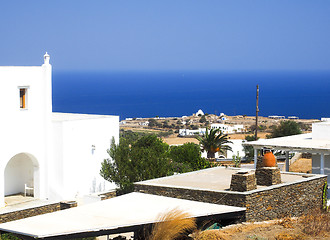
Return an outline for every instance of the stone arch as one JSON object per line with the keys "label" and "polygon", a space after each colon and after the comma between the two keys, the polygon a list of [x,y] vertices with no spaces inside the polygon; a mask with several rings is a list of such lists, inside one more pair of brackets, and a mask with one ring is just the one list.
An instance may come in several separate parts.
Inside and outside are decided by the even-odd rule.
{"label": "stone arch", "polygon": [[28,187],[32,187],[34,189],[33,192],[34,197],[39,197],[40,188],[39,177],[39,164],[36,158],[32,154],[26,153],[19,153],[12,157],[8,162],[5,168],[4,177],[4,196],[21,193],[24,193],[26,183]]}

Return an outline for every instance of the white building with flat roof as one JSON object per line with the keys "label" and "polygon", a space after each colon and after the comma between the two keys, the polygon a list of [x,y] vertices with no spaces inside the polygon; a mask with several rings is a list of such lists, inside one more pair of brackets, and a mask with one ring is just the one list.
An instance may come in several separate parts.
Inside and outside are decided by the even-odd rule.
{"label": "white building with flat roof", "polygon": [[236,133],[244,132],[244,130],[245,130],[243,125],[229,125],[218,123],[213,123],[215,124],[211,124],[211,129],[219,129],[221,130],[223,134],[227,134]]}
{"label": "white building with flat roof", "polygon": [[52,113],[52,68],[49,62],[50,56],[46,53],[44,57],[44,64],[40,66],[30,66],[26,67],[6,66],[0,67],[0,104],[2,112],[0,120],[0,147],[1,151],[0,160],[0,206],[4,204],[4,196],[22,193],[27,189],[32,192],[34,197],[42,199],[57,200],[74,198],[96,192],[114,188],[114,184],[105,181],[99,174],[101,163],[104,159],[109,157],[107,151],[113,137],[117,143],[119,139],[119,116],[109,116],[59,113]]}
{"label": "white building with flat roof", "polygon": [[189,136],[200,135],[204,135],[206,132],[206,128],[200,128],[195,130],[185,129],[179,129],[179,135],[182,136]]}

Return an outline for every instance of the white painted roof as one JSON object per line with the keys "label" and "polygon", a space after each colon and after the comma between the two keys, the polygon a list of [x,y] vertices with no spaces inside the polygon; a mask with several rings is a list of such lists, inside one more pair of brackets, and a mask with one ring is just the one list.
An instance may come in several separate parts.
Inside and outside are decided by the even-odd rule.
{"label": "white painted roof", "polygon": [[92,119],[109,118],[117,117],[118,116],[105,115],[87,114],[66,113],[65,113],[53,112],[52,115],[52,120],[55,121],[70,121],[81,120]]}
{"label": "white painted roof", "polygon": [[26,236],[37,238],[44,238],[91,232],[97,232],[113,230],[146,224],[153,223],[158,219],[159,214],[175,209],[179,209],[191,214],[192,217],[198,217],[229,213],[236,213],[246,210],[243,208],[213,204],[166,197],[140,193],[135,192],[106,200],[74,208],[28,218],[11,222],[0,224],[0,231],[11,232]]}
{"label": "white painted roof", "polygon": [[312,133],[308,133],[306,134],[302,134],[284,137],[275,138],[269,139],[260,139],[257,141],[245,142],[244,145],[249,145],[253,146],[257,148],[267,147],[275,149],[289,150],[293,151],[297,151],[326,152],[330,152],[330,141],[326,140],[312,139]]}

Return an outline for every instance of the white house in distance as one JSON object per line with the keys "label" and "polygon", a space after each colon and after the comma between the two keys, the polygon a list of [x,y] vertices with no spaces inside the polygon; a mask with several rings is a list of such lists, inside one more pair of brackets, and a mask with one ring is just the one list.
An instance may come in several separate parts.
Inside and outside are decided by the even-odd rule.
{"label": "white house in distance", "polygon": [[204,114],[204,113],[200,108],[196,113],[195,115],[198,116],[203,116]]}
{"label": "white house in distance", "polygon": [[[228,134],[244,132],[244,130],[245,130],[243,125],[232,125],[234,126],[224,124],[220,124],[214,123],[216,124],[211,124],[211,129],[219,129],[221,130],[223,134]],[[179,135],[182,136],[186,136],[201,135],[205,134],[206,130],[206,128],[200,128],[195,130],[185,129],[179,129]]]}
{"label": "white house in distance", "polygon": [[185,129],[179,129],[179,135],[182,136],[187,136],[202,135],[206,133],[206,128],[200,128],[195,130]]}
{"label": "white house in distance", "polygon": [[243,125],[229,125],[217,123],[213,123],[215,124],[211,124],[211,129],[219,129],[223,132],[222,133],[226,134],[237,133],[244,132],[244,130],[245,130]]}
{"label": "white house in distance", "polygon": [[44,64],[40,66],[19,67],[13,66],[0,66],[0,104],[2,112],[0,120],[0,172],[0,206],[4,206],[4,196],[20,193],[24,193],[26,187],[32,188],[34,197],[41,199],[57,200],[68,199],[113,188],[114,184],[108,182],[99,176],[102,159],[108,158],[107,150],[113,137],[118,143],[119,135],[119,116],[109,116],[59,113],[52,113],[52,68],[49,62],[50,56],[46,53],[44,57]]}
{"label": "white house in distance", "polygon": [[[225,151],[224,155],[223,153],[216,152],[215,154],[215,158],[216,158],[223,159],[221,158],[229,159],[233,159],[234,156],[238,156],[242,158],[246,155],[245,154],[244,149],[242,144],[243,142],[243,140],[239,139],[228,139],[232,142],[227,144],[225,144],[232,148],[232,151]],[[207,152],[205,151],[202,152],[202,157],[207,157]]]}

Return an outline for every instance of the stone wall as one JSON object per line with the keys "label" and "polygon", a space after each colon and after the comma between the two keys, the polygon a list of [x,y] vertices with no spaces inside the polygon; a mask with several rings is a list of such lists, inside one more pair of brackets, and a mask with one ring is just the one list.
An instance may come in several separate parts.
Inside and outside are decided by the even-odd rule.
{"label": "stone wall", "polygon": [[256,181],[255,173],[254,172],[250,172],[246,171],[248,172],[239,172],[232,175],[231,183],[230,188],[231,191],[235,191],[242,192],[253,190],[257,188]]}
{"label": "stone wall", "polygon": [[178,198],[198,201],[219,204],[241,207],[246,207],[246,221],[261,221],[289,216],[300,216],[309,212],[316,208],[320,209],[322,206],[322,199],[323,187],[326,180],[326,176],[314,176],[292,183],[284,183],[250,191],[245,192],[223,191],[217,191],[197,189],[150,185],[135,183],[135,191],[152,194]]}
{"label": "stone wall", "polygon": [[170,187],[156,186],[140,184],[135,184],[135,191],[138,192],[151,194],[163,196],[196,201],[234,206],[241,207],[245,207],[246,199],[246,195],[243,193],[237,192],[221,191],[217,191],[194,189],[176,188]]}
{"label": "stone wall", "polygon": [[255,172],[256,177],[257,181],[257,185],[269,186],[279,184],[281,183],[281,175],[280,171],[278,167],[264,167],[260,168],[257,168]]}
{"label": "stone wall", "polygon": [[322,199],[323,187],[327,177],[317,177],[309,180],[295,183],[275,185],[267,188],[265,191],[251,191],[251,194],[248,194],[245,207],[247,208],[246,213],[246,220],[253,221],[268,220],[278,218],[282,218],[286,216],[300,216],[308,213],[316,209],[321,209],[322,205]]}
{"label": "stone wall", "polygon": [[114,191],[105,192],[99,195],[98,196],[102,199],[100,200],[105,200],[110,199],[117,196],[116,194],[116,190],[112,190]]}
{"label": "stone wall", "polygon": [[40,206],[9,212],[1,214],[0,215],[0,223],[3,223],[21,219],[25,218],[44,214],[58,211],[77,206],[76,202],[72,201],[71,201],[69,205],[67,202],[59,202]]}

